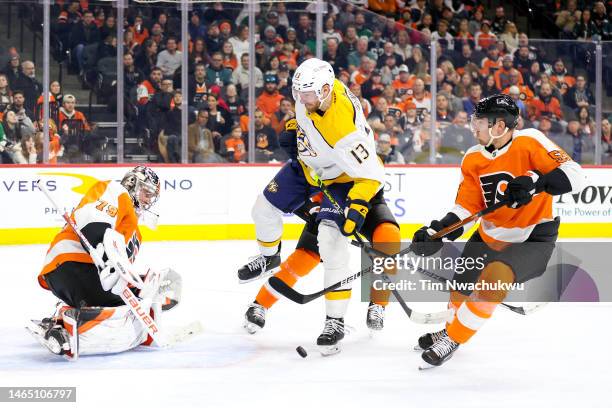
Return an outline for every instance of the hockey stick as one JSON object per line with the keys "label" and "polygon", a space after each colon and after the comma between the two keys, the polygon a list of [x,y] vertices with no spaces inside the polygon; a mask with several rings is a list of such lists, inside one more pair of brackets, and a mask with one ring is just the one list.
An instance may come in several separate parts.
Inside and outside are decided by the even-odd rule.
{"label": "hockey stick", "polygon": [[[429,313],[424,313],[416,311],[409,307],[396,289],[391,289],[391,292],[394,296],[410,320],[423,324],[430,324],[444,322],[452,313],[451,311],[447,310],[441,312]],[[319,177],[315,174],[314,179],[318,183],[319,188],[332,204],[337,211],[342,215],[342,209],[339,204]],[[354,236],[358,244],[366,253],[371,260],[374,261],[374,257],[360,235],[355,231]],[[391,280],[384,271],[381,275],[385,282],[390,282]],[[389,255],[385,254],[386,258]]]}
{"label": "hockey stick", "polygon": [[[162,334],[160,328],[152,317],[143,308],[138,299],[126,284],[119,295],[124,302],[130,309],[134,315],[144,326],[149,334],[160,347],[165,347],[169,344]],[[105,263],[100,255],[91,244],[84,235],[78,228],[75,222],[70,217],[67,212],[63,212],[62,217],[75,233],[91,257],[99,271],[104,268]],[[38,188],[42,191],[52,204],[56,211],[61,212],[56,202],[54,201],[49,192],[38,180],[36,184]],[[132,275],[125,270],[123,265],[119,263],[113,265],[122,277]]]}
{"label": "hockey stick", "polygon": [[[361,277],[361,276],[372,272],[373,266],[369,266],[354,274],[349,276],[338,282],[327,287],[320,291],[310,294],[301,294],[280,279],[274,276],[269,279],[270,286],[284,296],[296,303],[303,304],[307,303],[324,295]],[[505,202],[500,202],[473,214],[466,219],[476,220],[476,213],[481,217],[494,211],[506,204]],[[455,229],[446,228],[440,231],[438,234],[442,232],[448,234],[464,225],[470,221],[464,223],[458,222],[451,226]],[[385,254],[384,257],[393,257],[406,255],[412,252],[412,248],[408,247],[395,254],[389,255]],[[438,238],[445,236],[441,234]]]}

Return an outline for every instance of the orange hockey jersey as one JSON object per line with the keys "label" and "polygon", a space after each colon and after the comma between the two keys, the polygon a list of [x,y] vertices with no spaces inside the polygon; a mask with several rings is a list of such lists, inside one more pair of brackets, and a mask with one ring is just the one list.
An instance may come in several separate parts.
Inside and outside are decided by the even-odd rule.
{"label": "orange hockey jersey", "polygon": [[[498,150],[490,152],[480,145],[472,147],[465,155],[461,167],[462,176],[456,199],[456,205],[451,211],[461,219],[503,200],[505,188],[510,180],[534,170],[546,175],[559,166],[571,182],[572,192],[580,191],[585,179],[580,166],[575,162],[560,148],[539,131],[535,129],[516,130],[510,143]],[[553,220],[552,196],[544,191],[533,197],[531,202],[517,209],[503,207],[483,217],[480,221],[479,232],[483,240],[488,243],[504,242],[509,243],[525,242],[537,224]],[[466,225],[464,231],[471,227]]]}
{"label": "orange hockey jersey", "polygon": [[[138,226],[138,218],[132,200],[127,191],[120,183],[113,181],[100,181],[93,185],[84,196],[70,216],[94,248],[102,241],[106,228],[113,228],[122,234],[125,238],[128,259],[132,262],[138,251],[141,240],[141,236]],[[66,224],[53,240],[47,252],[43,268],[38,277],[38,281],[43,288],[48,289],[44,275],[55,270],[61,263],[68,262],[94,263],[92,258],[81,244],[77,236],[70,226]]]}

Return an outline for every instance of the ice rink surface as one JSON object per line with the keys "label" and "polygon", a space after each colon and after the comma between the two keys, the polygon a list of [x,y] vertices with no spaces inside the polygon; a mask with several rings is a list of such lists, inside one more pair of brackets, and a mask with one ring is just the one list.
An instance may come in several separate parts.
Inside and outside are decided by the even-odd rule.
{"label": "ice rink surface", "polygon": [[[418,325],[409,321],[397,303],[388,307],[384,330],[371,338],[365,325],[366,303],[360,302],[359,289],[354,291],[346,322],[355,329],[344,341],[343,352],[323,358],[313,345],[323,326],[324,304],[323,299],[299,306],[283,298],[269,311],[265,329],[254,335],[247,334],[242,327],[244,311],[258,291],[262,281],[238,285],[235,270],[256,252],[255,243],[246,241],[144,242],[138,261],[159,267],[170,266],[183,275],[183,301],[180,307],[164,315],[164,324],[171,327],[199,319],[204,325],[203,333],[169,350],[143,348],[117,355],[83,357],[76,362],[69,362],[44,350],[23,328],[26,320],[48,317],[54,310],[55,298],[37,285],[36,277],[42,265],[47,245],[1,246],[3,311],[0,321],[0,386],[77,386],[77,407],[370,407],[568,407],[612,407],[610,384],[612,377],[611,306],[602,304],[551,304],[529,316],[522,316],[500,308],[482,330],[443,367],[419,372],[420,354],[411,350],[419,335],[439,327]],[[298,289],[309,293],[321,289],[324,282],[320,266],[298,284]],[[443,304],[411,304],[418,311],[440,311]],[[294,350],[299,345],[305,347],[310,354],[303,360]],[[286,241],[283,245],[283,259],[292,250],[294,243]],[[353,270],[359,267],[359,254],[355,250],[352,257]],[[22,403],[18,407],[42,405]],[[55,403],[53,407],[76,405]]]}

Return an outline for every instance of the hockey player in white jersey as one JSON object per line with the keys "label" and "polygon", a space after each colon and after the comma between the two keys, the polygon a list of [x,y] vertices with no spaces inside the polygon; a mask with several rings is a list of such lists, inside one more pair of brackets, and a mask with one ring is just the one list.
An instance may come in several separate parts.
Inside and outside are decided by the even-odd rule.
{"label": "hockey player in white jersey", "polygon": [[[252,212],[255,221],[257,236],[263,256],[273,256],[278,250],[282,233],[282,207],[279,203],[290,201],[299,194],[307,198],[306,189],[318,186],[318,180],[322,181],[336,201],[345,210],[340,213],[328,198],[324,197],[317,216],[318,226],[317,236],[319,252],[325,271],[325,287],[349,275],[349,242],[346,237],[360,232],[374,244],[390,243],[379,249],[389,253],[398,251],[400,243],[400,234],[398,225],[385,202],[382,189],[385,177],[384,166],[377,157],[373,133],[366,121],[359,101],[341,82],[335,79],[331,64],[313,57],[303,62],[296,71],[293,78],[293,93],[296,103],[297,128],[295,134],[297,140],[299,171],[290,176],[279,173],[258,198]],[[351,292],[350,284],[326,295],[326,318],[324,330],[317,340],[323,354],[330,354],[339,351],[339,342],[344,336],[344,318]],[[372,290],[367,319],[368,327],[375,330],[383,328],[384,308],[388,303],[389,292]],[[304,185],[302,189],[296,189],[295,185]]]}
{"label": "hockey player in white jersey", "polygon": [[146,166],[137,166],[126,174],[120,183],[111,180],[98,182],[90,188],[70,216],[87,241],[95,248],[107,265],[100,271],[70,225],[66,224],[53,240],[47,252],[43,268],[38,277],[39,284],[61,300],[53,317],[34,322],[27,329],[52,352],[72,358],[85,354],[98,354],[115,353],[131,349],[141,344],[151,344],[154,340],[118,294],[127,286],[126,278],[119,276],[114,267],[120,263],[132,276],[135,283],[140,283],[141,290],[133,289],[144,311],[157,321],[162,311],[171,308],[179,302],[181,290],[181,277],[174,271],[168,268],[158,272],[134,270],[132,264],[139,250],[141,239],[139,221],[152,214],[150,210],[157,200],[160,192],[160,181],[155,172]]}

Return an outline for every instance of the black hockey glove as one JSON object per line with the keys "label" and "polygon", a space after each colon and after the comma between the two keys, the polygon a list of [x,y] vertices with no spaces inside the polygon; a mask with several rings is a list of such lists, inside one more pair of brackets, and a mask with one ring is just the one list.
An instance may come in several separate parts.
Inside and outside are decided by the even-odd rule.
{"label": "black hockey glove", "polygon": [[410,248],[416,254],[420,256],[429,256],[439,251],[443,247],[442,238],[432,239],[432,235],[444,228],[441,222],[437,220],[431,222],[430,227],[424,226],[417,230],[413,236]]}
{"label": "black hockey glove", "polygon": [[279,143],[281,148],[286,152],[289,157],[293,162],[297,162],[298,151],[297,146],[297,122],[294,118],[286,121],[285,125],[285,129],[280,133],[279,138]]}
{"label": "black hockey glove", "polygon": [[509,200],[507,206],[511,208],[518,208],[527,204],[532,200],[534,194],[542,190],[536,184],[540,176],[540,174],[536,172],[529,172],[528,175],[519,176],[510,181],[507,186],[505,193],[505,198]]}

